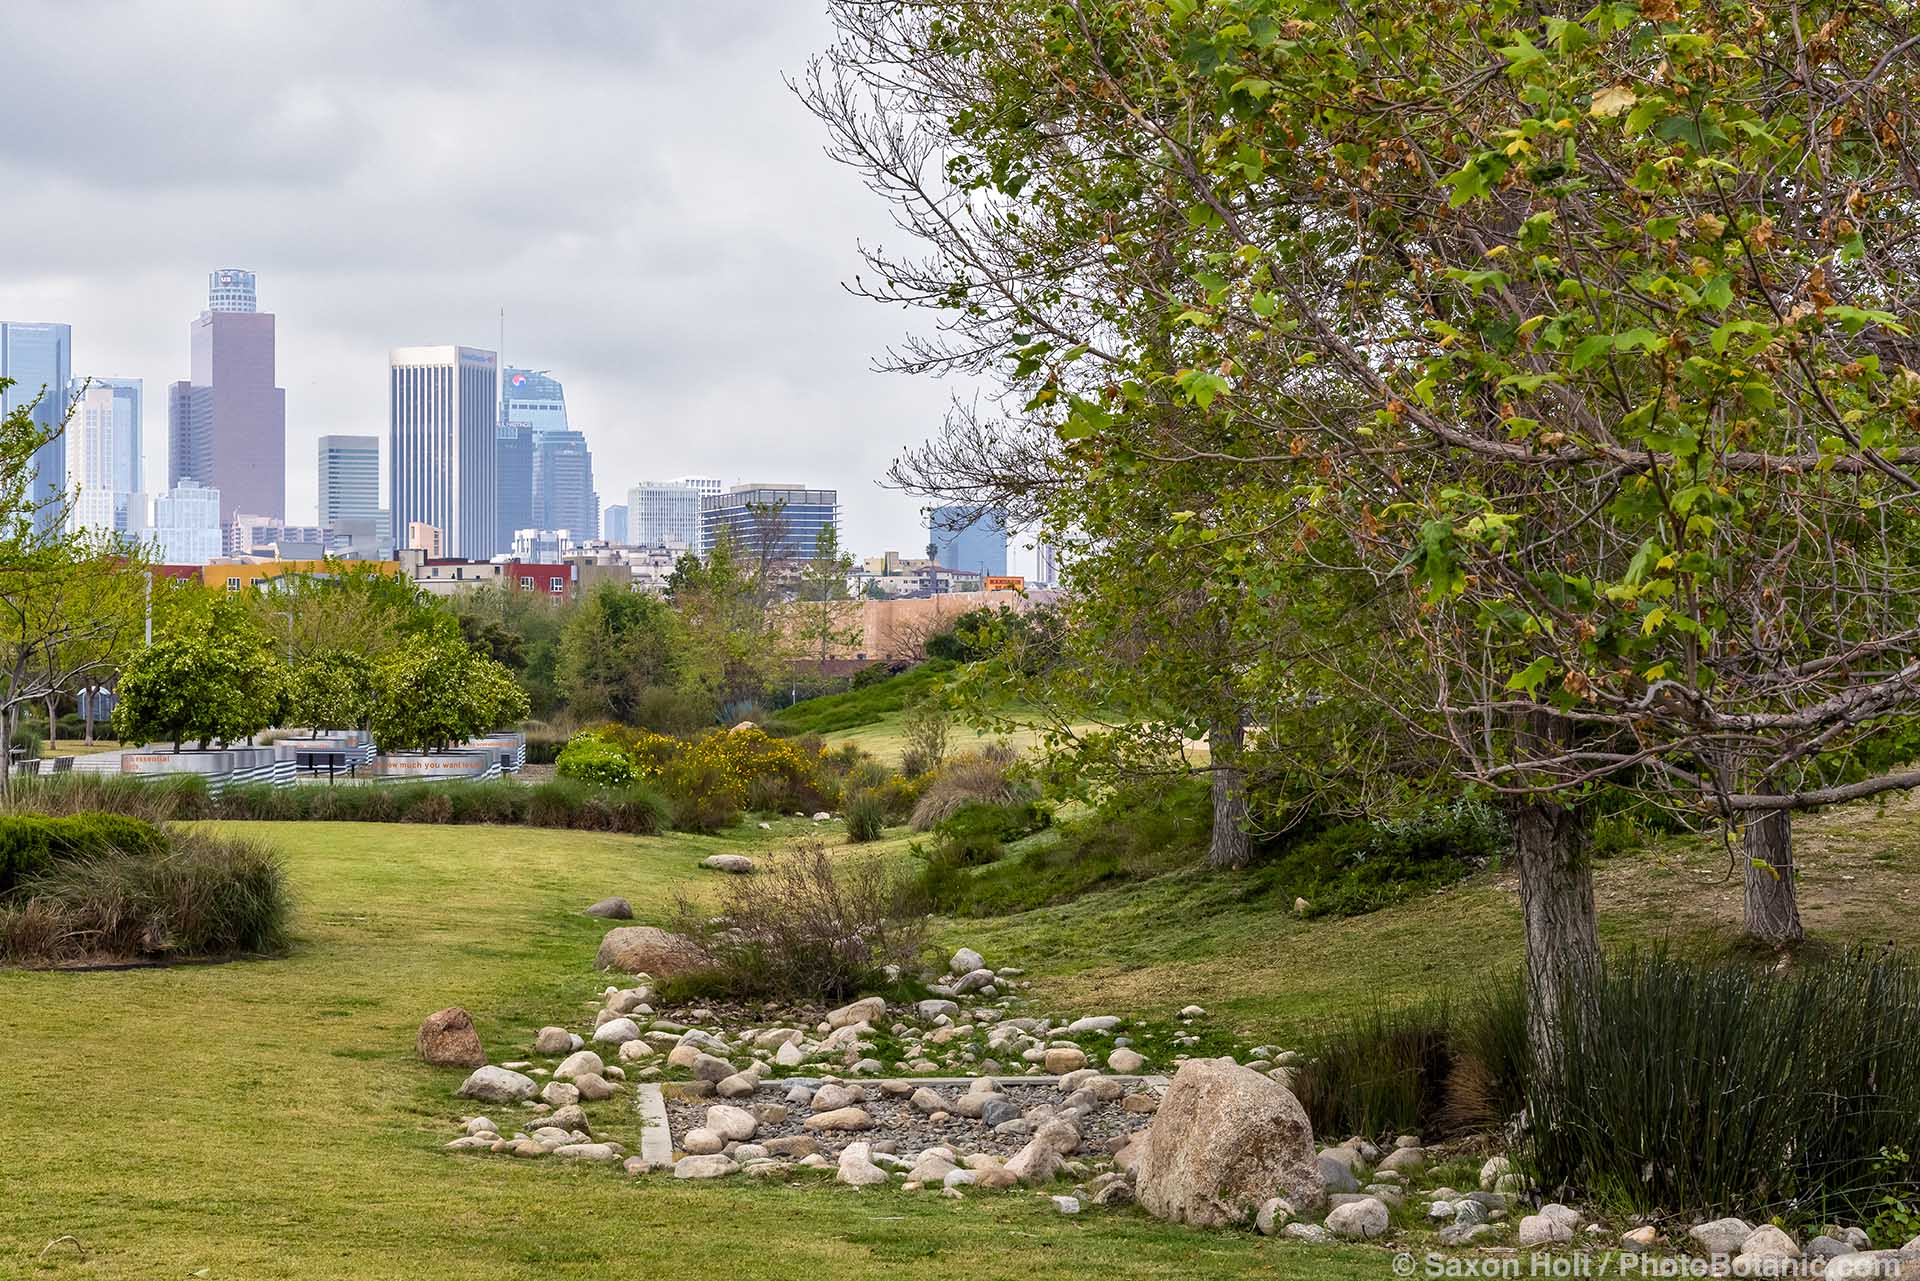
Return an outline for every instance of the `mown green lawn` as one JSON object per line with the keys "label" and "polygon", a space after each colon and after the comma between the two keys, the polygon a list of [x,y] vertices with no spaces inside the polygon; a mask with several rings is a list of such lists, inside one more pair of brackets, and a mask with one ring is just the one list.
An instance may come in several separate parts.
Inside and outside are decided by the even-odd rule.
{"label": "mown green lawn", "polygon": [[[627,1178],[610,1171],[442,1152],[467,1106],[451,1097],[463,1073],[423,1066],[412,1053],[418,1019],[448,1003],[471,1009],[495,1061],[516,1057],[542,1023],[589,1019],[604,979],[590,968],[601,926],[577,912],[604,894],[626,894],[643,916],[660,915],[705,853],[776,839],[751,827],[729,838],[635,838],[497,828],[237,823],[219,826],[278,845],[300,895],[297,947],[286,960],[91,974],[0,972],[0,1278],[579,1278],[654,1274],[747,1278],[1042,1277],[1379,1277],[1387,1258],[1377,1249],[1318,1250],[1236,1234],[1166,1228],[1134,1212],[1062,1217],[1034,1193],[977,1194],[962,1202],[891,1191],[858,1193],[811,1178],[788,1187]],[[625,1099],[594,1106],[596,1131],[638,1145]]]}

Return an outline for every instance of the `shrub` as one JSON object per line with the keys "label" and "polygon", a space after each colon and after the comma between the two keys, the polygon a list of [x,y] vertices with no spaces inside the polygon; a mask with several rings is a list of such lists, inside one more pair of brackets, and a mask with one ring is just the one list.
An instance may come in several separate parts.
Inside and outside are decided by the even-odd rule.
{"label": "shrub", "polygon": [[1018,757],[1005,745],[995,745],[980,751],[960,755],[949,761],[932,776],[915,807],[911,821],[915,831],[927,831],[964,805],[975,801],[1001,803],[1031,798],[1034,793],[1030,785],[1013,780],[1010,772]]}
{"label": "shrub", "polygon": [[49,816],[34,814],[0,815],[0,896],[4,896],[22,881],[46,873],[62,861],[117,850],[149,857],[166,848],[166,838],[157,828],[141,820],[111,813],[91,813],[66,816]]}
{"label": "shrub", "polygon": [[1278,898],[1306,898],[1310,917],[1360,915],[1458,881],[1488,865],[1504,851],[1509,837],[1504,819],[1489,806],[1472,802],[1459,802],[1401,820],[1378,823],[1352,821],[1302,829],[1274,854],[1262,853],[1254,882]]}
{"label": "shrub", "polygon": [[807,839],[765,860],[761,873],[725,880],[718,909],[680,897],[676,899],[676,928],[694,938],[713,960],[706,981],[712,991],[733,996],[837,1001],[887,983],[886,966],[912,967],[918,960],[926,938],[926,915],[906,885],[879,859],[832,859],[820,841]]}
{"label": "shrub", "polygon": [[206,816],[210,803],[205,780],[196,775],[177,775],[149,780],[131,776],[67,772],[61,775],[29,776],[14,780],[13,808],[18,812],[57,815],[108,812],[157,823],[172,819],[192,819]]}
{"label": "shrub", "polygon": [[138,852],[112,847],[64,859],[21,883],[0,911],[0,959],[15,964],[58,964],[84,960],[278,953],[286,948],[291,905],[282,866],[273,852],[247,842],[190,832],[179,834],[158,849]]}
{"label": "shrub", "polygon": [[902,719],[902,728],[905,740],[903,762],[911,760],[919,767],[918,772],[924,773],[939,769],[947,754],[952,717],[938,691],[926,691],[907,704]]}
{"label": "shrub", "polygon": [[635,781],[635,769],[627,753],[619,746],[590,731],[574,737],[559,755],[555,772],[560,776],[603,787],[624,787]]}
{"label": "shrub", "polygon": [[844,807],[844,822],[849,843],[865,843],[880,839],[884,834],[889,818],[887,798],[882,793],[872,790],[864,790],[850,793]]}
{"label": "shrub", "polygon": [[1569,1004],[1552,1064],[1529,1078],[1527,1101],[1532,1124],[1522,1156],[1542,1186],[1577,1185],[1603,1201],[1639,1212],[1774,1214],[1815,1221],[1841,1216],[1868,1221],[1884,1195],[1912,1201],[1920,1180],[1913,1167],[1888,1171],[1887,1153],[1920,1151],[1920,968],[1904,960],[1856,955],[1784,975],[1738,960],[1704,963],[1655,952],[1611,959],[1599,981]]}

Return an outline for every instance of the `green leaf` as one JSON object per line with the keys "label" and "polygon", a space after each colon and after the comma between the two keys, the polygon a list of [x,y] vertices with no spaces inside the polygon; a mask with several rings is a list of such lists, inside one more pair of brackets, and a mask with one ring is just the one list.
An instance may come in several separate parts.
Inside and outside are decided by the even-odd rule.
{"label": "green leaf", "polygon": [[1546,680],[1555,670],[1557,665],[1554,659],[1544,655],[1534,659],[1527,667],[1513,674],[1506,683],[1505,688],[1510,691],[1522,691],[1530,694],[1536,693]]}

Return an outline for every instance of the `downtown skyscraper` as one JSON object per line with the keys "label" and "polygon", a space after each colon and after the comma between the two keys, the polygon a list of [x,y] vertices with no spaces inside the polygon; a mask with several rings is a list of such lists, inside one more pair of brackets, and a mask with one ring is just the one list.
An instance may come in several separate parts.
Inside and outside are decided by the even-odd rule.
{"label": "downtown skyscraper", "polygon": [[[0,413],[9,413],[33,404],[33,420],[44,429],[56,428],[65,418],[71,373],[72,338],[70,325],[61,323],[0,322],[0,377],[13,380],[0,394]],[[35,526],[46,530],[62,518],[67,466],[65,438],[57,435],[36,450],[30,500],[36,512]]]}
{"label": "downtown skyscraper", "polygon": [[340,530],[347,521],[373,521],[379,510],[379,442],[377,437],[358,435],[324,435],[319,438],[317,451],[318,473],[317,524],[324,529]]}
{"label": "downtown skyscraper", "polygon": [[445,556],[485,561],[496,553],[497,517],[496,497],[497,357],[493,351],[454,345],[396,348],[390,354],[389,512],[396,546],[406,546],[409,526],[417,522],[436,529]]}
{"label": "downtown skyscraper", "polygon": [[143,383],[141,379],[75,378],[69,394],[74,408],[66,430],[66,486],[73,504],[67,518],[70,529],[125,533],[144,520],[144,513],[129,513],[129,501],[140,501],[143,489],[142,444]]}
{"label": "downtown skyscraper", "polygon": [[286,440],[285,391],[275,386],[275,316],[256,311],[252,273],[225,268],[209,275],[209,307],[190,325],[191,377],[169,386],[169,484],[191,479],[219,491],[223,520],[236,512],[285,519]]}

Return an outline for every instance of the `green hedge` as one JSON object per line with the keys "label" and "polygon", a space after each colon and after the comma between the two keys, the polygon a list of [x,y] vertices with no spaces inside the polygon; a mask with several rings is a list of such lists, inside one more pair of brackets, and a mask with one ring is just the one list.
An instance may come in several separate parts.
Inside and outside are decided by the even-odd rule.
{"label": "green hedge", "polygon": [[166,851],[167,839],[156,827],[139,819],[114,814],[98,813],[55,817],[33,814],[0,816],[0,895],[5,895],[25,878],[48,871],[64,859],[116,850],[135,855],[153,855]]}

